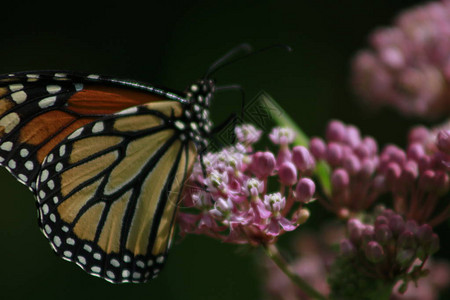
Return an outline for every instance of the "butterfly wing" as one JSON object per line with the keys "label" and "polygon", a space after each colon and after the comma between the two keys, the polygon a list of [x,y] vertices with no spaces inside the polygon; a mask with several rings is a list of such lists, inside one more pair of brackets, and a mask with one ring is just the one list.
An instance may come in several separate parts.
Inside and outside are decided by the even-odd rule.
{"label": "butterfly wing", "polygon": [[141,104],[170,99],[182,102],[183,98],[172,92],[132,81],[122,81],[103,76],[55,71],[40,71],[38,72],[23,72],[6,75],[0,75],[0,165],[4,166],[21,182],[25,184],[33,191],[35,190],[35,180],[43,160],[53,148],[72,132],[84,125],[110,114]]}
{"label": "butterfly wing", "polygon": [[182,134],[173,123],[182,115],[182,105],[175,101],[162,101],[131,108],[114,115],[100,119],[77,129],[49,152],[44,161],[38,177],[36,189],[40,221],[44,233],[57,253],[65,259],[75,262],[87,272],[115,283],[126,282],[142,282],[157,275],[165,260],[172,230],[176,208],[186,178],[196,156],[195,145],[188,140],[180,138]]}

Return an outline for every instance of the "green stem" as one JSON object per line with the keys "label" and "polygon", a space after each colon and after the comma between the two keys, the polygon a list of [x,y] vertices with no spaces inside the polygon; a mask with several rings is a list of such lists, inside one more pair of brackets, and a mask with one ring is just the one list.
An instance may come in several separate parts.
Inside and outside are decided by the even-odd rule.
{"label": "green stem", "polygon": [[282,270],[284,274],[290,278],[290,280],[294,283],[305,293],[312,299],[327,300],[327,298],[315,289],[310,285],[302,278],[295,273],[292,269],[286,262],[277,249],[276,245],[272,244],[267,244],[262,246],[263,247],[268,257]]}

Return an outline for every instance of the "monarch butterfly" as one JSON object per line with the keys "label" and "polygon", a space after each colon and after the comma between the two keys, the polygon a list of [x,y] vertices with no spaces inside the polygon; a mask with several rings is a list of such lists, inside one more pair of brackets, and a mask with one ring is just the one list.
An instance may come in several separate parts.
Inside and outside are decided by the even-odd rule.
{"label": "monarch butterfly", "polygon": [[138,82],[91,74],[60,71],[21,72],[0,76],[0,164],[34,193],[38,210],[38,224],[56,253],[64,259],[75,263],[90,274],[114,283],[144,282],[157,276],[165,262],[170,244],[177,206],[186,179],[199,151],[206,147],[212,124],[209,118],[209,106],[216,86],[210,75],[223,66],[238,52],[251,50],[246,43],[235,48],[213,64],[204,77],[188,87],[183,93]]}

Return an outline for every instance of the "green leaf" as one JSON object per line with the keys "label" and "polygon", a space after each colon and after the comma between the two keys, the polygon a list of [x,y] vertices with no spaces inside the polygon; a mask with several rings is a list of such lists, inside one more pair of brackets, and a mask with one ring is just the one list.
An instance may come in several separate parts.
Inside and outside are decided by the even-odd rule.
{"label": "green leaf", "polygon": [[283,109],[268,93],[263,91],[258,95],[258,100],[262,102],[264,106],[267,110],[272,118],[278,126],[284,127],[288,127],[295,131],[296,135],[296,139],[294,140],[294,144],[297,145],[308,146],[309,142],[309,138],[288,115]]}
{"label": "green leaf", "polygon": [[[296,138],[293,143],[296,145],[308,146],[309,142],[309,138],[283,109],[267,92],[263,91],[258,95],[258,100],[261,101],[271,117],[275,122],[278,126],[291,128],[296,134]],[[331,194],[330,167],[325,162],[321,161],[317,163],[315,173],[321,185],[324,192],[329,197]]]}

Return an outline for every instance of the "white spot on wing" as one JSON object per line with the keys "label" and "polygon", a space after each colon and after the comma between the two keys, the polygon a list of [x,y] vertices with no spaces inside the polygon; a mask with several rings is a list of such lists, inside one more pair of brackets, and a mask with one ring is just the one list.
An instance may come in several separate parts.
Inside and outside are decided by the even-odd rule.
{"label": "white spot on wing", "polygon": [[84,265],[86,264],[86,259],[82,256],[78,256],[77,258],[80,263]]}
{"label": "white spot on wing", "polygon": [[21,157],[25,157],[28,156],[29,152],[27,149],[24,148],[20,150],[20,155]]}
{"label": "white spot on wing", "polygon": [[8,167],[12,169],[15,169],[16,167],[16,163],[12,158],[8,163]]}
{"label": "white spot on wing", "polygon": [[43,182],[47,180],[49,175],[49,171],[46,169],[44,170],[43,170],[40,177],[40,181]]}
{"label": "white spot on wing", "polygon": [[27,94],[23,91],[18,91],[11,94],[11,98],[16,104],[20,104],[26,101],[27,97]]}
{"label": "white spot on wing", "polygon": [[0,119],[0,126],[4,127],[4,132],[6,133],[10,133],[20,122],[20,118],[18,114],[14,112],[8,114],[7,115]]}
{"label": "white spot on wing", "polygon": [[47,204],[45,204],[42,206],[42,210],[45,216],[46,215],[47,215],[49,211],[49,208]]}
{"label": "white spot on wing", "polygon": [[138,109],[137,107],[130,107],[132,108],[128,108],[124,110],[117,112],[116,115],[134,114],[135,113],[139,110]]}
{"label": "white spot on wing", "polygon": [[62,163],[58,162],[55,167],[55,171],[58,172],[60,172],[61,171],[63,167]]}
{"label": "white spot on wing", "polygon": [[31,161],[27,161],[26,163],[25,161],[25,165],[24,163],[26,169],[30,171],[33,170],[34,166],[33,162]]}
{"label": "white spot on wing", "polygon": [[47,185],[49,188],[49,189],[53,190],[55,186],[55,184],[53,180],[49,180],[47,184]]}
{"label": "white spot on wing", "polygon": [[11,151],[12,147],[13,147],[13,143],[9,141],[7,141],[0,145],[0,149],[4,150],[5,151]]}
{"label": "white spot on wing", "polygon": [[53,242],[56,247],[60,247],[62,243],[60,238],[58,238],[60,237],[55,235],[53,239]]}
{"label": "white spot on wing", "polygon": [[47,92],[51,94],[57,93],[57,92],[61,91],[61,86],[57,85],[48,85],[46,88]]}
{"label": "white spot on wing", "polygon": [[102,122],[98,122],[93,126],[92,131],[93,133],[97,133],[103,131],[104,129],[104,123]]}
{"label": "white spot on wing", "polygon": [[24,85],[23,87],[23,84],[17,83],[15,84],[13,84],[9,85],[9,89],[14,92],[15,91],[19,91],[19,90],[23,89]]}
{"label": "white spot on wing", "polygon": [[122,277],[125,278],[129,277],[130,275],[130,271],[126,269],[122,271]]}
{"label": "white spot on wing", "polygon": [[83,129],[83,127],[80,127],[67,137],[69,138],[67,139],[73,139],[77,137],[82,133]]}
{"label": "white spot on wing", "polygon": [[116,259],[111,259],[110,264],[111,262],[111,265],[115,267],[119,267],[120,265],[119,261]]}
{"label": "white spot on wing", "polygon": [[39,107],[44,109],[50,107],[54,105],[56,101],[56,96],[51,96],[43,99],[38,102]]}
{"label": "white spot on wing", "polygon": [[62,145],[59,149],[59,154],[61,157],[64,156],[66,149],[66,145]]}

